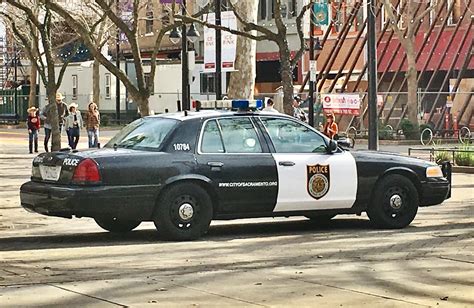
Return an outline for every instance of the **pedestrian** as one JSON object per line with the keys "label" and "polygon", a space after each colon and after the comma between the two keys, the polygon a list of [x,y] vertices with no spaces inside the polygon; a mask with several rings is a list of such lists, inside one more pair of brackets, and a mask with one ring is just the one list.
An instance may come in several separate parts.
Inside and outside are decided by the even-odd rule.
{"label": "pedestrian", "polygon": [[[53,110],[51,109],[56,106],[53,103],[49,102],[42,110],[40,115],[41,120],[45,122],[43,126],[45,131],[44,146],[45,151],[47,152],[49,151],[48,146],[52,131],[51,119],[50,114]],[[67,105],[63,102],[64,96],[60,92],[56,92],[56,105],[58,116],[59,132],[62,133],[62,128],[64,124],[64,119],[68,114],[68,109]]]}
{"label": "pedestrian", "polygon": [[34,150],[36,154],[38,151],[38,134],[40,127],[40,117],[38,114],[38,109],[34,106],[27,109],[28,114],[27,123],[28,130],[29,136],[29,153],[32,154],[33,152],[33,144],[34,146]]}
{"label": "pedestrian", "polygon": [[323,133],[329,138],[337,140],[338,138],[338,126],[336,122],[335,123],[334,114],[332,113],[327,113],[326,116],[326,121],[325,125],[323,129]]}
{"label": "pedestrian", "polygon": [[99,135],[100,117],[100,113],[99,113],[97,105],[93,102],[91,102],[88,106],[86,125],[86,126],[88,137],[89,148],[94,148],[99,147],[99,143],[98,139]]}
{"label": "pedestrian", "polygon": [[68,138],[69,145],[71,149],[76,149],[79,141],[80,135],[80,130],[83,126],[83,120],[80,112],[76,103],[71,103],[69,107],[69,113],[65,120],[65,126]]}
{"label": "pedestrian", "polygon": [[301,99],[300,97],[296,95],[293,100],[293,117],[294,117],[304,122],[307,122],[308,117],[307,117],[305,112],[300,108]]}
{"label": "pedestrian", "polygon": [[279,113],[278,110],[274,109],[274,101],[270,98],[269,97],[266,103],[266,106],[262,111],[268,112]]}

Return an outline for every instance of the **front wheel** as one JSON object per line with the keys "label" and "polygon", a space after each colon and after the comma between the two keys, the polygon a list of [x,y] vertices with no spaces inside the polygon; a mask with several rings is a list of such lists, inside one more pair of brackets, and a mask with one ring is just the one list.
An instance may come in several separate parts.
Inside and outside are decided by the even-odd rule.
{"label": "front wheel", "polygon": [[396,174],[385,176],[375,188],[374,195],[371,202],[368,206],[367,213],[371,221],[378,227],[392,229],[403,228],[409,225],[413,220],[417,213],[419,202],[418,191],[412,182],[407,178],[401,175]]}
{"label": "front wheel", "polygon": [[198,238],[207,232],[213,215],[212,200],[206,191],[198,185],[190,183],[184,183],[175,185],[163,192],[158,201],[154,216],[154,223],[158,231],[163,238],[167,240],[193,240]]}
{"label": "front wheel", "polygon": [[125,233],[131,231],[140,225],[141,221],[119,219],[115,217],[96,217],[94,219],[99,226],[105,230],[116,233]]}

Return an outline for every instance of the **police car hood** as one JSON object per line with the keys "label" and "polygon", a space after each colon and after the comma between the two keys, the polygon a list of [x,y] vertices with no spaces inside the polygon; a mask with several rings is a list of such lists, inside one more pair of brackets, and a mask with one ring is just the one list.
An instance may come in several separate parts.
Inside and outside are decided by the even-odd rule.
{"label": "police car hood", "polygon": [[351,152],[356,162],[379,163],[386,163],[404,165],[409,165],[413,166],[426,167],[434,164],[434,163],[413,157],[408,156],[397,153],[380,151],[362,150],[356,150]]}

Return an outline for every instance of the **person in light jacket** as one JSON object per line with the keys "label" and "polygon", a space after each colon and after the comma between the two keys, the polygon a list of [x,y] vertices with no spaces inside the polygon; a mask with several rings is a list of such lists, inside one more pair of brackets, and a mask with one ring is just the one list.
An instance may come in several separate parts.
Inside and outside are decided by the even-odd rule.
{"label": "person in light jacket", "polygon": [[71,103],[69,107],[69,113],[67,117],[65,117],[65,125],[68,138],[69,145],[71,149],[76,149],[79,141],[80,135],[80,130],[83,126],[83,120],[80,112],[76,103]]}

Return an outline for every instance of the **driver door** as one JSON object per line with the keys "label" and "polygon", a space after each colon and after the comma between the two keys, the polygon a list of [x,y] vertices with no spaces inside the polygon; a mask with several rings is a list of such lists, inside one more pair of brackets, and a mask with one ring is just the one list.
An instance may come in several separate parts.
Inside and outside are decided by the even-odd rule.
{"label": "driver door", "polygon": [[305,124],[286,118],[265,117],[261,116],[260,120],[271,140],[274,148],[273,156],[277,165],[278,179],[278,189],[277,202],[273,212],[303,211],[325,209],[339,209],[352,207],[356,199],[357,187],[357,173],[355,160],[349,152],[339,150],[334,153],[328,153],[326,148],[329,140]]}

